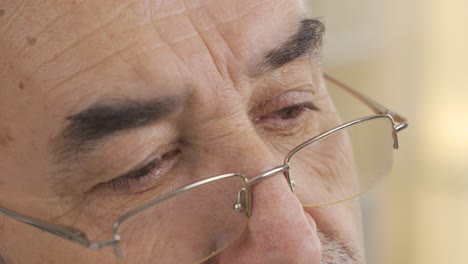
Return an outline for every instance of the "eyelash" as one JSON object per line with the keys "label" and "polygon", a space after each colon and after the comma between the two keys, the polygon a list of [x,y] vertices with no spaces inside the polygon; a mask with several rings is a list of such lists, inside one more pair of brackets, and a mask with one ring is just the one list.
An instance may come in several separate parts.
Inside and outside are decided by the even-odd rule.
{"label": "eyelash", "polygon": [[256,119],[255,122],[264,124],[271,125],[276,128],[290,129],[302,124],[304,120],[304,116],[306,112],[311,110],[314,111],[319,111],[321,110],[312,103],[314,102],[305,102],[303,103],[297,104],[290,106],[285,107],[274,111],[266,115],[264,115]]}
{"label": "eyelash", "polygon": [[169,151],[140,168],[135,169],[104,184],[106,185],[116,192],[123,192],[134,193],[143,191],[155,187],[164,187],[164,180],[162,176],[169,172],[176,164],[180,158],[181,150],[175,150]]}

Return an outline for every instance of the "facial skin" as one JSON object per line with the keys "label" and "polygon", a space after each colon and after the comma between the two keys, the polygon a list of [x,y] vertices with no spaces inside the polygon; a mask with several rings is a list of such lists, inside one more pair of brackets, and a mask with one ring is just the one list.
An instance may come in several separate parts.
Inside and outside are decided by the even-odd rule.
{"label": "facial skin", "polygon": [[[151,180],[126,182],[115,179],[148,163],[155,157],[166,160],[158,174],[196,175],[169,182],[169,186],[179,187],[201,179],[232,172],[239,172],[251,177],[282,164],[286,152],[301,142],[290,135],[291,127],[310,130],[316,134],[337,124],[334,109],[323,83],[315,39],[309,39],[307,51],[291,53],[279,48],[303,29],[319,32],[320,24],[306,18],[304,8],[299,1],[289,0],[144,1],[5,1],[0,7],[0,206],[48,222],[74,226],[92,234],[111,226],[116,219],[135,204],[155,196],[150,190]],[[348,202],[319,209],[305,209],[289,188],[283,176],[277,175],[253,187],[253,212],[244,235],[209,261],[216,263],[364,263],[359,208],[356,202]],[[0,214],[0,252],[7,263],[118,263],[111,247],[100,250],[87,249],[4,216]],[[155,234],[129,245],[129,251],[139,252],[129,263],[160,263],[154,253],[158,238]],[[333,165],[323,159],[321,170]],[[174,223],[183,222],[175,211]],[[299,114],[287,110],[298,105]],[[319,110],[314,110],[306,104],[311,101]]]}

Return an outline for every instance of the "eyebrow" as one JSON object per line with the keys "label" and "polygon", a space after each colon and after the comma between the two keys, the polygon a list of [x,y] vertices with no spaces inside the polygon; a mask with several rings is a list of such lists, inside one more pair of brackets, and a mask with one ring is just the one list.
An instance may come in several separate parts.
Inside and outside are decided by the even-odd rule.
{"label": "eyebrow", "polygon": [[307,18],[299,21],[299,26],[297,31],[285,41],[281,43],[276,47],[266,53],[262,59],[257,64],[254,75],[257,75],[263,72],[276,69],[304,55],[319,51],[322,45],[322,40],[325,30],[325,26],[319,19]]}
{"label": "eyebrow", "polygon": [[100,141],[120,131],[132,129],[144,126],[162,119],[174,112],[182,103],[182,97],[163,97],[145,101],[125,100],[116,100],[96,103],[84,110],[75,114],[66,117],[67,125],[52,141],[56,156],[56,161],[61,162],[68,160],[70,156],[79,152],[85,152],[91,149],[91,145],[95,145]]}

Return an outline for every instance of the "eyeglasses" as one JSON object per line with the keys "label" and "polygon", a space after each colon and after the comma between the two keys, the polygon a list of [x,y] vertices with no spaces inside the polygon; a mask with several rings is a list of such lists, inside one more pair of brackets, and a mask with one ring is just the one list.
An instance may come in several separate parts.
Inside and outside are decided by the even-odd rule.
{"label": "eyeglasses", "polygon": [[252,186],[275,175],[284,175],[290,188],[297,196],[304,207],[319,207],[345,201],[358,196],[373,187],[390,172],[393,163],[392,158],[393,150],[398,148],[397,133],[407,127],[407,120],[347,86],[329,76],[324,75],[329,85],[339,88],[372,110],[374,114],[349,121],[320,133],[314,137],[304,140],[287,154],[283,164],[254,177],[248,178],[244,174],[231,173],[208,178],[165,193],[132,209],[116,220],[111,228],[98,233],[85,232],[73,227],[57,225],[20,214],[1,207],[0,212],[17,220],[91,249],[98,249],[112,246],[116,255],[123,262],[146,263],[145,254],[140,250],[146,250],[148,245],[137,247],[151,241],[153,250],[160,249],[156,253],[159,263],[201,263],[212,257],[230,245],[243,234],[252,213]]}

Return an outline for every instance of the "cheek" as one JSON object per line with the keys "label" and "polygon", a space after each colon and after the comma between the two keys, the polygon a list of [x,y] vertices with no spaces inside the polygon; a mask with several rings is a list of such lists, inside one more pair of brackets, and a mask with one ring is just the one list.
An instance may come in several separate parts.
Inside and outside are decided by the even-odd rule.
{"label": "cheek", "polygon": [[295,183],[295,190],[302,203],[307,206],[320,206],[345,200],[359,193],[360,189],[359,178],[354,168],[351,146],[346,134],[335,133],[309,145],[293,156],[290,163],[291,168],[290,173]]}
{"label": "cheek", "polygon": [[311,144],[310,146],[305,149],[303,168],[306,171],[312,171],[312,175],[318,179],[329,188],[344,188],[349,189],[352,185],[353,189],[358,188],[358,180],[357,173],[354,167],[354,162],[351,144],[346,134],[338,133]]}
{"label": "cheek", "polygon": [[46,233],[30,226],[8,219],[0,219],[0,247],[11,263],[69,263],[71,258],[76,263],[100,263],[105,264],[116,263],[111,248],[103,249],[99,251],[87,249],[79,245]]}
{"label": "cheek", "polygon": [[246,222],[245,215],[236,213],[231,209],[240,186],[237,179],[229,179],[221,182],[211,183],[197,187],[161,202],[129,219],[119,227],[119,232],[121,239],[121,248],[124,255],[134,263],[154,263],[157,258],[157,263],[191,263],[223,248],[241,234],[245,227]]}
{"label": "cheek", "polygon": [[317,160],[312,167],[316,168],[321,174],[318,175],[332,175],[333,178],[341,180],[336,183],[342,186],[354,186],[357,188],[356,184],[358,184],[357,173],[354,167],[353,153],[350,140],[346,134],[339,132],[336,134],[324,139],[322,143],[318,148],[315,156]]}
{"label": "cheek", "polygon": [[[313,162],[308,163],[316,175],[333,175],[329,177],[320,177],[321,181],[316,186],[322,186],[324,191],[318,191],[324,194],[330,194],[339,198],[342,193],[353,194],[359,190],[359,179],[355,167],[351,143],[348,136],[344,133],[327,139],[317,146],[312,158]],[[316,221],[319,230],[323,232],[331,232],[336,234],[337,239],[345,243],[356,255],[359,260],[363,254],[363,244],[362,229],[361,210],[359,200],[355,198],[341,203],[318,208],[304,208]]]}

